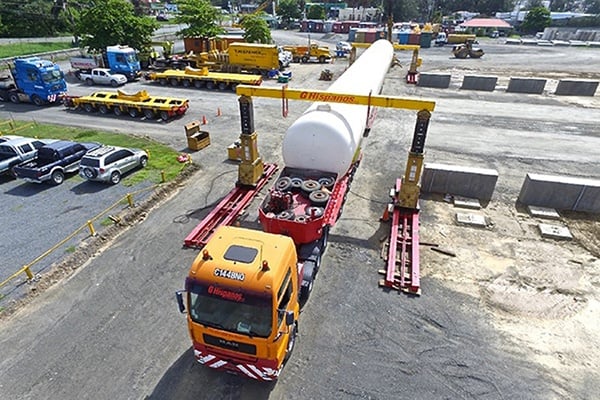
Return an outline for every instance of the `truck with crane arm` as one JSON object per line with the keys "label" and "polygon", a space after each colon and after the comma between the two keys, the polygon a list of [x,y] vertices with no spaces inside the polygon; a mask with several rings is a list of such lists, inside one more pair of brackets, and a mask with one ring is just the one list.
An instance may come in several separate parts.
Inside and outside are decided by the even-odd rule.
{"label": "truck with crane arm", "polygon": [[135,49],[128,46],[117,45],[113,46],[107,46],[105,50],[100,54],[96,54],[87,56],[73,57],[70,60],[71,68],[73,68],[75,76],[80,79],[81,73],[91,73],[92,69],[97,68],[108,68],[112,74],[120,74],[125,75],[128,81],[135,81],[141,77],[141,66]]}
{"label": "truck with crane arm", "polygon": [[[185,239],[185,246],[202,248],[187,276],[184,291],[176,292],[180,311],[187,314],[187,321],[196,359],[199,363],[214,369],[224,370],[262,381],[275,381],[294,349],[299,323],[299,310],[308,300],[328,242],[328,233],[340,216],[353,178],[360,161],[362,139],[371,128],[375,107],[379,106],[419,110],[426,121],[435,104],[429,101],[403,99],[378,95],[393,58],[393,46],[383,39],[375,43],[325,91],[315,91],[238,86],[242,124],[240,165],[237,186]],[[248,202],[273,174],[273,165],[264,164],[258,154],[251,96],[316,101],[313,105],[287,129],[283,142],[283,155],[285,166],[259,207],[259,216],[264,232],[231,226]],[[420,139],[424,140],[427,126],[419,123]],[[413,171],[411,178],[418,177]]]}

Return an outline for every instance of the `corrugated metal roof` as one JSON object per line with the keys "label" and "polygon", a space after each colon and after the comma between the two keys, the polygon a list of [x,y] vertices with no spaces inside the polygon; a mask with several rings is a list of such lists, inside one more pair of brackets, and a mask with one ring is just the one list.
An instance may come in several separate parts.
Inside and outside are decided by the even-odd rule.
{"label": "corrugated metal roof", "polygon": [[474,18],[459,25],[463,27],[482,28],[509,28],[512,26],[504,20],[493,18]]}

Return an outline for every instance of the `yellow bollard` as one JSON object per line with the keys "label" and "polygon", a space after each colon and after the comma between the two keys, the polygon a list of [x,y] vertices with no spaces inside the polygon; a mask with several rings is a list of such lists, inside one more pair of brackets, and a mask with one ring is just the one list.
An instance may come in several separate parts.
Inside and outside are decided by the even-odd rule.
{"label": "yellow bollard", "polygon": [[161,183],[165,183],[166,181],[165,171],[163,170],[161,170]]}
{"label": "yellow bollard", "polygon": [[91,220],[88,220],[87,223],[88,229],[89,227],[90,234],[91,236],[95,236],[96,234],[96,232],[94,228]]}
{"label": "yellow bollard", "polygon": [[127,200],[130,208],[133,208],[134,206],[133,197],[132,195],[128,193],[127,196]]}
{"label": "yellow bollard", "polygon": [[27,276],[29,280],[33,280],[34,278],[34,276],[31,271],[28,264],[23,267],[23,269]]}

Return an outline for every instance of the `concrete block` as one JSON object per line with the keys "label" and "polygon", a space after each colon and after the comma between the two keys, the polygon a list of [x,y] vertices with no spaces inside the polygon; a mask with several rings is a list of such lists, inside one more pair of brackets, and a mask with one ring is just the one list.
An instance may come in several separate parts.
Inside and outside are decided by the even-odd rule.
{"label": "concrete block", "polygon": [[458,223],[475,226],[480,227],[486,227],[487,223],[486,218],[482,215],[470,213],[456,213],[456,219]]}
{"label": "concrete block", "polygon": [[600,213],[600,181],[596,180],[563,176],[556,176],[537,174],[527,174],[524,181],[518,198],[520,202],[526,205],[554,208],[560,210],[567,210],[596,213]]}
{"label": "concrete block", "polygon": [[436,74],[420,73],[418,81],[417,86],[437,88],[449,88],[450,84],[451,75],[447,74]]}
{"label": "concrete block", "polygon": [[498,77],[474,76],[464,76],[461,88],[459,89],[469,90],[492,91],[495,89]]}
{"label": "concrete block", "polygon": [[555,93],[557,95],[580,96],[594,96],[598,87],[599,81],[569,80],[559,80]]}
{"label": "concrete block", "polygon": [[546,82],[546,79],[528,78],[513,78],[511,77],[508,85],[507,92],[519,93],[534,94],[542,94],[544,90]]}
{"label": "concrete block", "polygon": [[498,177],[498,172],[494,170],[451,165],[427,163],[426,162],[421,180],[421,188],[424,192],[446,194],[477,199],[484,201],[489,201],[493,194]]}
{"label": "concrete block", "polygon": [[553,219],[560,219],[560,216],[556,210],[552,208],[533,206],[529,205],[531,206],[527,206],[529,212],[531,216],[540,218]]}
{"label": "concrete block", "polygon": [[454,206],[456,207],[474,209],[481,209],[481,205],[478,199],[472,199],[459,196],[455,196],[454,199]]}
{"label": "concrete block", "polygon": [[553,225],[547,224],[539,224],[538,226],[540,230],[542,237],[549,238],[565,240],[572,240],[572,236],[568,227],[564,226]]}

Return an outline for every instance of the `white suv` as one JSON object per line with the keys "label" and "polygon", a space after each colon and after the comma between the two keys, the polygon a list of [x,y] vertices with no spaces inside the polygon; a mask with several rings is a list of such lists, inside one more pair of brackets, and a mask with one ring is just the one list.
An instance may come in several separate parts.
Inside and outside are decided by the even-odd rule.
{"label": "white suv", "polygon": [[123,174],[137,167],[146,167],[148,160],[148,155],[146,151],[139,149],[131,149],[114,146],[103,146],[87,153],[81,160],[79,167],[79,175],[83,178],[89,180],[107,182],[114,184],[118,184]]}

